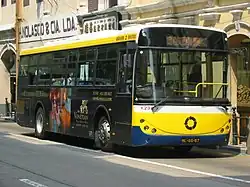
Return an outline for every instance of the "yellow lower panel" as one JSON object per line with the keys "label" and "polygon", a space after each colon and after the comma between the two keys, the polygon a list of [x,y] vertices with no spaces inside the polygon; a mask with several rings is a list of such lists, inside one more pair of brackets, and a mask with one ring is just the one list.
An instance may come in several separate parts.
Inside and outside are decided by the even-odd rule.
{"label": "yellow lower panel", "polygon": [[[139,126],[145,134],[154,135],[203,135],[207,134],[212,135],[221,134],[228,134],[230,130],[231,124],[231,116],[227,113],[194,113],[190,114],[184,113],[159,113],[133,112],[133,126]],[[155,133],[152,132],[152,129],[156,129]]]}

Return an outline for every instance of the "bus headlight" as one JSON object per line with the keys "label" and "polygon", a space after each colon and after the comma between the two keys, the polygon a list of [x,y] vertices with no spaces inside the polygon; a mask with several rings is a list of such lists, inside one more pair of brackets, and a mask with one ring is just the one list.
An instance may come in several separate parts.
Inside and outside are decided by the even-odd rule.
{"label": "bus headlight", "polygon": [[156,133],[157,130],[154,128],[150,131],[153,133]]}
{"label": "bus headlight", "polygon": [[146,121],[144,119],[140,119],[140,123],[144,123]]}
{"label": "bus headlight", "polygon": [[224,132],[224,128],[223,127],[220,131],[222,134]]}
{"label": "bus headlight", "polygon": [[144,130],[148,130],[149,128],[150,127],[146,125],[145,127],[144,125]]}

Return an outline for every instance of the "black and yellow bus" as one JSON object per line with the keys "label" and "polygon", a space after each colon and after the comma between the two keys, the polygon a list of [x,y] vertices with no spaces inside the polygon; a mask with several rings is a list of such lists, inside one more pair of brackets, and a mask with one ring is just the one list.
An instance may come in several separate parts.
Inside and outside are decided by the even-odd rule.
{"label": "black and yellow bus", "polygon": [[114,31],[104,31],[97,33],[80,35],[65,41],[52,42],[40,47],[26,49],[21,52],[18,85],[17,116],[17,123],[22,126],[34,128],[37,138],[46,138],[47,132],[51,132],[92,139],[96,147],[103,150],[112,148],[113,145],[138,146],[170,146],[180,150],[188,151],[194,146],[218,146],[228,144],[229,134],[231,127],[231,105],[227,96],[229,91],[228,82],[228,47],[226,32],[210,28],[195,26],[164,24],[152,24],[150,25],[137,25]]}

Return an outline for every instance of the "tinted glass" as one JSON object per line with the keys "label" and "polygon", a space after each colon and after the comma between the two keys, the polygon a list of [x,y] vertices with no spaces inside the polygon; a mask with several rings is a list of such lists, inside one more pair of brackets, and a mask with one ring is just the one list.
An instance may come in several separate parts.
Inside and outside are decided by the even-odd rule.
{"label": "tinted glass", "polygon": [[141,31],[139,37],[139,43],[138,41],[139,46],[143,46],[166,47],[173,48],[194,49],[206,49],[223,50],[227,50],[228,48],[227,43],[226,34],[221,32],[208,30],[189,28],[167,27],[166,27],[164,28],[146,28]]}

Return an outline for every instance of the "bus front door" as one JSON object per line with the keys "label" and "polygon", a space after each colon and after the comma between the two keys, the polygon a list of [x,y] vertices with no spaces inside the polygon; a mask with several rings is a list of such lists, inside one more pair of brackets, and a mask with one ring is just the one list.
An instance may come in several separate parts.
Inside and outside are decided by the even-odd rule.
{"label": "bus front door", "polygon": [[112,112],[113,120],[113,128],[111,129],[112,133],[112,141],[117,144],[122,145],[130,145],[131,143],[131,138],[130,134],[131,134],[132,111],[132,86],[133,62],[133,54],[131,54],[127,51],[123,51],[125,52],[120,52],[120,56],[118,65],[117,69],[118,73],[118,79],[116,88],[116,92],[115,96],[113,100],[113,108]]}

